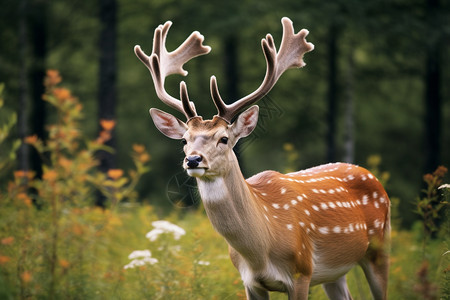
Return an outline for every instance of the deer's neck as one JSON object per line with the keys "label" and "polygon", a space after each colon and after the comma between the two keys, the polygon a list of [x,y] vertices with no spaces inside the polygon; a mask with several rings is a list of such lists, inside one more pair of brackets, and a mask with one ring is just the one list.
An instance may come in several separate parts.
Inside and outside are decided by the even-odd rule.
{"label": "deer's neck", "polygon": [[[264,215],[261,208],[258,204],[250,186],[246,182],[241,172],[236,158],[234,156],[233,166],[229,173],[225,176],[215,178],[210,180],[198,179],[198,188],[208,216],[215,229],[224,237],[231,246],[243,256],[251,260],[258,260],[254,255],[269,248],[270,238],[270,232],[266,222],[264,222]],[[257,261],[253,263],[261,263]]]}

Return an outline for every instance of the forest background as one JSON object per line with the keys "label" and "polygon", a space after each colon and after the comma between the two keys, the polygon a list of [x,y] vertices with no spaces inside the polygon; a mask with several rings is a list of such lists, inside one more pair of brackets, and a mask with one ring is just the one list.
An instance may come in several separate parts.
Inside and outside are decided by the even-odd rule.
{"label": "forest background", "polygon": [[[395,200],[399,228],[410,229],[421,215],[415,213],[417,199],[424,187],[422,174],[433,172],[439,165],[450,166],[450,61],[450,2],[436,0],[306,1],[186,1],[102,0],[94,1],[2,0],[0,14],[0,83],[4,83],[5,111],[0,115],[2,123],[15,112],[19,120],[1,150],[3,155],[15,140],[35,136],[44,141],[50,138],[47,125],[58,119],[58,113],[41,96],[47,92],[43,84],[47,69],[58,69],[66,85],[83,105],[83,119],[79,128],[89,139],[95,139],[105,129],[100,120],[112,120],[111,138],[105,142],[114,152],[97,152],[101,171],[129,169],[134,163],[128,149],[134,144],[144,145],[150,154],[151,171],[144,174],[136,188],[138,202],[150,204],[157,215],[162,217],[179,210],[186,211],[199,205],[192,187],[194,183],[181,171],[182,145],[159,134],[148,114],[149,107],[157,107],[174,114],[157,99],[149,72],[133,53],[133,47],[137,44],[150,54],[154,28],[168,20],[174,21],[167,40],[167,49],[174,50],[195,29],[205,36],[204,44],[212,47],[211,53],[193,60],[186,65],[189,75],[184,78],[178,75],[167,78],[166,90],[177,96],[179,80],[185,80],[198,112],[208,119],[216,113],[209,91],[209,76],[217,75],[223,98],[230,102],[250,93],[260,84],[265,72],[265,63],[259,41],[270,31],[278,46],[281,39],[281,18],[286,15],[293,21],[295,30],[306,28],[311,32],[307,39],[315,45],[315,50],[305,55],[306,66],[299,70],[290,70],[283,75],[273,90],[260,102],[261,114],[258,127],[252,136],[243,141],[237,148],[242,169],[246,177],[267,169],[289,172],[335,161],[344,161],[379,169],[389,195]],[[12,170],[35,170],[37,179],[43,175],[42,155],[24,142],[18,150],[14,164],[0,174],[0,186],[4,187],[13,176]],[[98,197],[97,204],[103,204],[104,198]]]}

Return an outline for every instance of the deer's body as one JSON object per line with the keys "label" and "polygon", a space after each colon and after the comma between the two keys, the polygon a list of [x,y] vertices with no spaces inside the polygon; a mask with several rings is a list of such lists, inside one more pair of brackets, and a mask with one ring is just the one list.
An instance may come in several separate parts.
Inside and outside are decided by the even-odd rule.
{"label": "deer's body", "polygon": [[183,166],[189,175],[197,178],[198,188],[208,216],[213,226],[228,241],[231,260],[240,273],[249,299],[269,299],[268,291],[288,292],[289,299],[307,300],[309,285],[322,284],[329,298],[338,300],[351,299],[344,275],[357,263],[363,268],[374,298],[386,299],[388,264],[387,247],[390,227],[389,218],[389,199],[383,187],[371,173],[364,169],[354,165],[340,163],[325,165],[294,173],[283,174],[273,171],[265,171],[245,180],[242,174],[233,148],[239,139],[248,136],[257,125],[259,108],[253,104],[269,92],[283,72],[290,68],[304,66],[303,54],[313,49],[313,44],[306,42],[307,29],[295,34],[292,23],[288,18],[283,18],[283,39],[278,52],[270,33],[261,42],[266,59],[267,71],[263,82],[256,91],[230,105],[225,104],[220,96],[215,77],[211,77],[211,94],[218,111],[212,120],[204,120],[195,112],[195,107],[189,100],[184,82],[180,84],[180,101],[167,94],[164,88],[165,76],[176,73],[186,75],[182,65],[192,58],[209,52],[210,48],[202,45],[203,37],[196,31],[176,50],[169,53],[165,48],[165,40],[171,23],[167,22],[156,29],[152,53],[149,57],[136,45],[135,53],[150,70],[158,96],[163,102],[184,114],[188,120],[184,122],[165,112],[152,108],[150,113],[157,128],[168,137],[183,140],[185,156]]}

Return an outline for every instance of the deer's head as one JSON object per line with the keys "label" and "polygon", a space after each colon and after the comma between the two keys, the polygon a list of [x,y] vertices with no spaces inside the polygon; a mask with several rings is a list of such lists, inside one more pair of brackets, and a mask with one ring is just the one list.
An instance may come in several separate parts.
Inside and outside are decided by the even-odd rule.
{"label": "deer's head", "polygon": [[259,107],[253,104],[262,98],[270,91],[284,71],[291,68],[304,66],[303,54],[314,49],[314,45],[305,41],[308,31],[304,29],[295,35],[292,22],[287,18],[282,18],[283,36],[280,48],[278,53],[272,37],[269,33],[261,42],[267,65],[266,75],[261,85],[256,91],[229,105],[225,104],[219,93],[215,76],[211,76],[211,96],[219,113],[210,120],[205,120],[197,115],[194,104],[189,101],[186,84],[181,81],[180,86],[180,99],[173,98],[165,91],[164,86],[165,77],[172,74],[188,75],[182,66],[193,57],[209,53],[210,47],[202,45],[204,37],[197,32],[193,32],[184,43],[170,54],[165,47],[165,42],[171,21],[159,26],[155,29],[152,55],[148,56],[141,50],[140,46],[135,46],[135,52],[138,57],[149,69],[154,82],[156,92],[161,101],[182,113],[186,116],[187,121],[183,122],[170,114],[154,108],[149,110],[156,127],[169,138],[183,140],[185,156],[183,166],[190,176],[210,178],[225,175],[229,170],[231,161],[234,156],[232,149],[240,138],[248,136],[257,125]]}

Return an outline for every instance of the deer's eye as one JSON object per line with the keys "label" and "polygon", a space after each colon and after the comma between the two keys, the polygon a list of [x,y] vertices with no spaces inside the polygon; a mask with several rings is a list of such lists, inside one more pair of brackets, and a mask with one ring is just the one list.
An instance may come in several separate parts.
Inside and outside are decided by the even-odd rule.
{"label": "deer's eye", "polygon": [[184,139],[181,139],[181,143],[184,145],[188,144],[187,143],[186,139],[182,138]]}
{"label": "deer's eye", "polygon": [[227,144],[228,142],[228,138],[227,137],[223,137],[220,139],[220,143]]}

